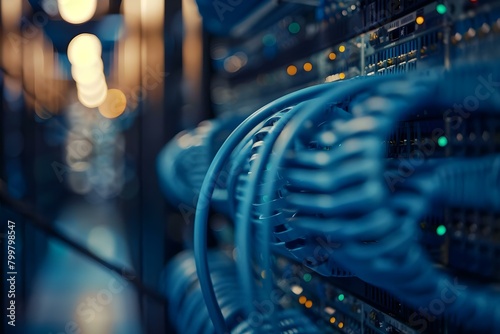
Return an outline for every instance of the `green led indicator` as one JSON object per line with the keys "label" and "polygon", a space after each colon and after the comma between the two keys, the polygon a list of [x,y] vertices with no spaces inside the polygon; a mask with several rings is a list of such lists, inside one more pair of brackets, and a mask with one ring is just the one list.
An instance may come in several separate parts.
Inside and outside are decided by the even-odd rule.
{"label": "green led indicator", "polygon": [[267,46],[273,46],[276,42],[276,38],[271,34],[265,34],[262,39],[262,43]]}
{"label": "green led indicator", "polygon": [[439,14],[444,15],[447,11],[447,7],[443,4],[439,4],[436,6],[436,10]]}
{"label": "green led indicator", "polygon": [[308,273],[307,273],[303,275],[303,278],[305,282],[310,282],[312,278],[312,276]]}
{"label": "green led indicator", "polygon": [[445,147],[448,143],[448,139],[444,136],[443,136],[438,139],[438,145],[441,147]]}
{"label": "green led indicator", "polygon": [[289,32],[293,34],[297,34],[300,30],[301,29],[300,25],[296,22],[294,22],[290,24],[288,28]]}
{"label": "green led indicator", "polygon": [[443,225],[441,225],[437,227],[436,231],[437,235],[442,236],[446,233],[447,230],[445,226]]}
{"label": "green led indicator", "polygon": [[340,294],[338,297],[339,302],[340,301],[343,301],[345,298],[344,294]]}

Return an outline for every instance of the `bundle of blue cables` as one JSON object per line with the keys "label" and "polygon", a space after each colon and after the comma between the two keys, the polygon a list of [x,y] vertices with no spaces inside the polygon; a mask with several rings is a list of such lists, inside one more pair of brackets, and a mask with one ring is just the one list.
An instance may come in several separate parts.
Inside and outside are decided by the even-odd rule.
{"label": "bundle of blue cables", "polygon": [[[443,72],[439,76],[417,75],[369,77],[311,87],[286,96],[262,108],[245,120],[228,138],[214,158],[202,186],[196,212],[194,252],[200,284],[210,317],[218,333],[226,333],[228,328],[216,298],[206,253],[207,217],[216,177],[236,153],[243,152],[248,160],[248,151],[252,157],[245,180],[245,194],[234,206],[238,270],[244,296],[246,315],[255,310],[255,301],[270,295],[273,286],[272,275],[266,275],[261,288],[257,286],[254,273],[255,263],[266,272],[271,272],[271,257],[275,223],[270,218],[285,212],[294,212],[286,217],[286,223],[302,234],[306,245],[323,235],[338,246],[322,258],[330,270],[339,266],[363,280],[386,290],[415,308],[429,306],[455,279],[436,267],[416,239],[418,222],[432,207],[451,206],[465,206],[496,211],[500,209],[499,193],[500,185],[500,158],[495,154],[473,158],[453,157],[437,161],[430,159],[417,168],[414,174],[394,189],[388,188],[384,176],[387,166],[385,141],[398,122],[425,108],[445,109],[457,102],[464,101],[475,91],[477,75],[492,76],[492,81],[499,82],[500,70],[494,63],[477,66],[466,65]],[[480,332],[500,333],[500,296],[487,286],[469,286],[446,305],[445,314],[458,319],[468,319],[462,324],[467,330],[470,323]],[[265,122],[281,112],[280,116],[266,132],[266,136],[258,147],[248,147],[249,140],[265,127]],[[481,111],[496,112],[500,109],[499,93],[482,102]],[[252,226],[258,224],[259,218],[265,223],[258,226],[260,233],[253,243]],[[286,194],[276,196],[277,188],[285,182]],[[350,101],[348,110],[335,107],[346,99]],[[271,326],[276,326],[276,320],[269,314]],[[311,142],[315,142],[318,149],[310,149]],[[259,200],[263,196],[271,196],[266,200]],[[237,157],[234,161],[246,161]]]}

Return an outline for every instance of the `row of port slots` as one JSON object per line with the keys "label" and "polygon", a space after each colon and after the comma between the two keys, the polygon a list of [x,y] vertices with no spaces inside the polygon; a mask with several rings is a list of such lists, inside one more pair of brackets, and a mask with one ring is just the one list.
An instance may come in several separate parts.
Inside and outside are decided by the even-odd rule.
{"label": "row of port slots", "polygon": [[367,28],[387,22],[399,15],[433,2],[428,0],[389,0],[391,1],[383,0],[366,0],[361,2],[361,7],[364,14],[363,18],[365,27]]}
{"label": "row of port slots", "polygon": [[[289,297],[293,291],[293,300],[305,311],[326,322],[327,325],[333,324],[337,326],[326,326],[336,333],[342,332],[353,333],[359,332],[367,333],[370,327],[366,326],[368,318],[364,318],[362,323],[359,322],[360,318],[366,316],[360,312],[368,312],[367,306],[375,311],[388,316],[393,319],[392,321],[411,328],[409,319],[417,310],[403,303],[398,299],[384,290],[367,283],[357,278],[326,278],[306,270],[308,278],[301,286],[299,292],[291,290],[295,285],[286,289],[286,285],[279,285]],[[277,276],[281,276],[291,270],[301,276],[303,267],[284,257],[278,256],[277,261],[279,265],[275,267]],[[443,317],[439,317],[429,323],[426,333],[444,333],[447,325]],[[341,320],[344,324],[343,328],[339,330],[338,325]],[[356,331],[355,328],[361,325],[364,331]],[[306,300],[310,300],[311,304],[306,306]],[[397,329],[393,326],[393,330],[397,333]],[[372,333],[380,333],[378,330]],[[331,319],[332,315],[336,319]]]}
{"label": "row of port slots", "polygon": [[[479,156],[490,153],[500,152],[500,125],[498,120],[488,118],[488,121],[483,117],[475,117],[467,121],[463,120],[459,129],[451,129],[450,123],[452,118],[447,118],[444,122],[439,120],[433,121],[427,121],[401,122],[396,131],[391,134],[387,141],[388,153],[390,158],[395,154],[407,155],[424,144],[434,143],[434,152],[438,154],[444,153],[448,156]],[[436,129],[441,129],[446,144],[441,148],[438,144],[439,138],[435,138],[435,134],[440,132]],[[454,117],[453,122],[458,122]]]}
{"label": "row of port slots", "polygon": [[[451,268],[478,275],[488,279],[500,279],[500,245],[498,244],[500,240],[500,215],[497,213],[468,209],[448,208],[444,212],[444,216],[431,216],[426,218],[420,225],[426,234],[422,240],[429,247],[431,251],[437,251],[438,254],[432,254],[434,258]],[[437,226],[444,225],[447,229],[446,235],[447,239],[441,238],[437,249],[431,241],[437,239],[429,237],[436,235]]]}
{"label": "row of port slots", "polygon": [[387,70],[387,67],[404,65],[413,60],[418,60],[434,52],[441,50],[442,46],[442,32],[438,31],[433,31],[410,41],[388,48],[378,51],[373,54],[366,57],[366,65],[365,69],[368,74],[375,71],[379,71],[382,69]]}

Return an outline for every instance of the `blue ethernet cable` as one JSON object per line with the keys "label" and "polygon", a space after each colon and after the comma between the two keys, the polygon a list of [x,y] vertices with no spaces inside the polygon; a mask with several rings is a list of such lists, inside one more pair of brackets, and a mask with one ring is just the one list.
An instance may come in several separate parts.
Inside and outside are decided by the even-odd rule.
{"label": "blue ethernet cable", "polygon": [[[276,136],[269,134],[269,138],[266,138],[265,144],[260,148],[259,157],[252,166],[249,175],[249,185],[246,196],[240,206],[240,212],[238,216],[241,234],[248,236],[245,238],[237,238],[238,246],[247,255],[240,258],[241,266],[246,266],[245,273],[251,273],[252,264],[251,259],[252,250],[250,241],[248,237],[250,231],[253,202],[256,195],[255,190],[257,184],[263,175],[269,160],[273,156],[270,153],[278,154],[283,152],[276,151],[273,145]],[[324,106],[334,101],[343,99],[345,96],[364,91],[375,84],[389,80],[387,77],[372,77],[361,80],[353,80],[344,82],[337,89],[326,92],[311,103],[305,103],[297,107],[297,111],[302,111],[302,114],[308,114],[308,111],[319,105]],[[262,193],[269,194],[274,192],[272,179],[278,174],[278,165],[271,162],[270,166],[265,174],[270,177],[264,182]],[[271,232],[268,225],[265,234],[258,248],[265,249],[270,240]],[[264,252],[263,267],[265,272],[270,272],[269,252]],[[251,278],[243,281],[244,290],[248,290],[253,291]],[[268,216],[272,215],[271,203],[263,204],[267,208],[263,216]],[[301,124],[308,124],[312,119],[301,119]],[[268,280],[267,287],[263,294],[270,293]],[[278,134],[291,133],[286,130],[274,133]],[[294,118],[287,124],[295,122]],[[321,102],[326,99],[325,103]]]}
{"label": "blue ethernet cable", "polygon": [[278,333],[310,334],[318,334],[322,333],[313,323],[310,319],[305,316],[300,310],[294,309],[287,309],[278,313],[275,320],[278,324],[278,327],[272,325],[267,319],[260,325],[258,333],[250,321],[244,321],[233,330],[232,334],[266,333],[272,333],[278,331]]}
{"label": "blue ethernet cable", "polygon": [[[169,301],[169,314],[170,318],[179,332],[186,333],[204,333],[211,334],[215,332],[206,308],[203,302],[203,295],[200,289],[192,251],[184,251],[172,259],[164,271],[163,288]],[[235,265],[231,258],[219,251],[210,251],[208,255],[212,271],[211,275],[214,282],[214,290],[221,306],[225,318],[231,327],[235,327],[240,323],[243,316],[243,306],[240,295],[236,269]]]}
{"label": "blue ethernet cable", "polygon": [[[260,158],[252,165],[246,185],[246,191],[238,210],[236,217],[238,223],[236,227],[236,238],[235,242],[238,247],[239,263],[240,274],[243,289],[246,293],[245,299],[248,314],[256,309],[253,301],[257,296],[256,289],[254,284],[252,263],[253,263],[250,237],[252,234],[251,228],[252,216],[251,207],[254,202],[256,195],[256,189],[254,180],[260,176],[255,174],[255,164],[261,164],[262,158]],[[294,115],[299,110],[315,99],[300,103],[293,107],[284,109],[278,113],[283,113],[283,117],[277,119],[275,124],[266,135],[265,139],[276,137],[283,129],[286,124]],[[271,250],[268,243],[263,243],[261,251],[264,257],[269,256]],[[257,149],[259,157],[271,153],[261,150],[265,150],[267,146],[263,146]],[[265,279],[265,284],[270,284],[271,275],[267,275]],[[244,155],[245,160],[248,159],[248,155]],[[250,203],[250,208],[244,205]],[[262,171],[257,168],[257,172]]]}
{"label": "blue ethernet cable", "polygon": [[[359,90],[366,89],[371,84],[375,82],[382,82],[386,79],[377,77],[369,78],[362,77],[346,82],[327,84],[311,87],[302,90],[283,97],[265,106],[253,114],[234,131],[220,149],[213,161],[206,175],[207,175],[202,186],[196,212],[194,238],[194,248],[196,264],[201,286],[211,318],[218,333],[224,333],[227,331],[225,323],[216,299],[214,294],[205,253],[206,249],[206,223],[211,195],[215,185],[215,179],[222,169],[225,163],[239,143],[260,123],[280,110],[308,99],[312,99],[324,93],[330,92],[334,87],[339,86],[341,92],[335,95],[342,98],[345,94],[345,91],[353,85],[357,86]],[[248,245],[250,241],[250,235],[247,234],[245,243],[238,250],[238,256],[242,258],[241,265],[251,266],[246,259],[252,256],[246,251],[245,245]],[[246,291],[253,291],[252,287],[251,276],[247,275],[242,277],[244,287]],[[359,82],[365,83],[362,85],[356,84]],[[245,268],[242,272],[247,272]],[[256,306],[252,304],[252,309]]]}
{"label": "blue ethernet cable", "polygon": [[[189,207],[194,206],[197,195],[196,190],[200,188],[210,163],[213,157],[231,131],[244,120],[243,115],[235,114],[229,116],[201,122],[195,129],[181,132],[164,147],[157,158],[157,168],[160,180],[160,185],[164,194],[172,205],[177,205],[181,208],[183,204]],[[223,183],[219,179],[211,204],[220,212],[226,213],[227,192]]]}
{"label": "blue ethernet cable", "polygon": [[[320,103],[316,100],[311,100],[298,105],[290,111],[277,123],[275,128],[272,128],[265,139],[265,145],[261,146],[257,153],[259,158],[254,161],[250,169],[247,190],[245,197],[239,207],[237,231],[237,244],[242,256],[238,257],[240,271],[242,274],[242,283],[244,291],[249,291],[251,299],[255,291],[252,276],[252,256],[251,241],[249,237],[251,235],[252,215],[252,211],[256,194],[257,185],[263,174],[266,169],[268,161],[271,156],[272,145],[280,133],[283,127],[297,111],[307,109]],[[322,94],[328,96],[328,101],[335,101],[336,98],[342,98],[347,94],[351,94],[355,92],[361,92],[367,89],[375,83],[384,82],[388,80],[394,80],[394,78],[378,77],[373,77],[360,80],[353,80],[342,83],[344,84],[332,92],[329,91]],[[270,226],[264,229],[265,233],[262,239],[266,242],[261,242],[259,247],[262,251],[264,267],[264,272],[270,273],[269,258],[270,251],[269,247],[270,235]],[[267,184],[267,189],[262,192],[265,194],[271,194],[274,192],[272,179],[268,179],[265,183],[264,188]],[[267,289],[262,293],[267,296],[270,291],[271,275],[268,275],[264,282]],[[271,163],[271,170],[266,174],[273,178],[277,173],[277,166]],[[255,305],[252,300],[247,298],[249,311],[255,310]],[[272,211],[270,210],[263,215],[268,217],[272,215]],[[303,119],[303,124],[310,120]]]}
{"label": "blue ethernet cable", "polygon": [[197,271],[201,287],[207,308],[217,333],[227,333],[228,330],[214,292],[213,285],[210,275],[209,266],[207,256],[207,221],[211,197],[215,187],[216,179],[234,150],[250,131],[267,118],[282,109],[301,102],[307,99],[311,99],[337,86],[338,83],[332,83],[306,88],[298,92],[292,93],[274,101],[263,107],[249,117],[237,127],[218,151],[207,172],[200,191],[200,195],[197,203],[194,227],[194,252]]}

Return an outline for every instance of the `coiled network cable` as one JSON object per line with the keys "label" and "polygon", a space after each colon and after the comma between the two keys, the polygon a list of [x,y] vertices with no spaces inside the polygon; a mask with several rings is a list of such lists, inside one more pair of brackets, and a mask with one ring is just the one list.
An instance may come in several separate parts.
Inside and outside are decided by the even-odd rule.
{"label": "coiled network cable", "polygon": [[[194,257],[192,251],[184,251],[171,260],[164,272],[163,289],[169,301],[170,319],[176,326],[179,333],[202,333],[211,334],[215,331],[203,302],[203,296],[199,284],[194,263]],[[227,255],[220,251],[210,251],[208,256],[212,270],[211,274],[214,284],[215,293],[222,309],[223,315],[230,327],[235,327],[243,320],[243,305],[240,297],[241,289],[238,283],[236,270],[234,262]]]}
{"label": "coiled network cable", "polygon": [[[310,87],[283,97],[265,106],[257,111],[240,124],[228,138],[217,153],[208,170],[200,191],[200,195],[197,203],[196,210],[194,232],[194,251],[197,271],[201,287],[207,307],[217,333],[227,333],[228,329],[214,293],[212,280],[209,274],[209,266],[206,252],[207,248],[207,221],[211,197],[215,188],[216,179],[225,166],[233,151],[240,144],[242,140],[248,137],[249,132],[266,119],[280,110],[308,99],[312,99],[338,85],[333,83],[319,86]],[[238,256],[244,258],[245,254],[239,249]]]}
{"label": "coiled network cable", "polygon": [[[261,205],[268,210],[262,212],[252,213],[255,205],[256,189],[260,189],[263,194],[274,194],[276,190],[273,183],[274,179],[278,173],[278,165],[269,161],[274,155],[270,152],[278,153],[273,149],[273,144],[277,137],[270,134],[265,143],[259,151],[259,158],[253,163],[250,171],[247,192],[243,202],[240,207],[240,212],[238,216],[239,232],[240,237],[237,240],[238,249],[247,256],[240,259],[240,267],[246,268],[245,273],[251,272],[253,264],[251,256],[254,253],[248,235],[251,235],[252,216],[269,217],[275,215],[276,207],[276,202],[271,200],[266,201]],[[353,80],[346,82],[339,88],[325,93],[322,97],[312,101],[304,103],[296,107],[296,112],[311,110],[315,106],[320,105],[324,106],[343,101],[345,97],[355,93],[365,91],[376,83],[387,81],[390,79],[384,78],[373,77],[362,80]],[[266,273],[270,272],[270,255],[269,246],[271,234],[271,224],[265,224],[264,229],[265,234],[260,241],[259,250],[262,250],[263,268]],[[269,296],[271,291],[271,275],[266,275],[262,296]],[[245,291],[255,291],[253,280],[250,277],[242,281]],[[307,229],[299,229],[310,243],[311,239],[313,245],[315,241],[312,237],[308,236]],[[341,119],[346,117],[346,113],[336,110],[329,117],[339,115]],[[339,267],[330,257],[330,262],[328,268],[332,274],[332,268]],[[302,119],[300,124],[312,124],[310,119]],[[325,98],[323,96],[327,96],[327,103],[322,104],[320,101]],[[255,303],[250,303],[250,309],[255,311]],[[282,134],[287,132],[285,127],[285,131],[276,131],[275,134]],[[249,296],[249,303],[257,297],[253,296]],[[310,244],[309,250],[312,251],[314,246]],[[269,177],[267,179],[261,180],[264,175]],[[314,266],[308,266],[315,270],[319,269]],[[303,203],[307,206],[307,201]],[[257,187],[262,184],[264,186]]]}
{"label": "coiled network cable", "polygon": [[[185,210],[195,206],[197,199],[198,193],[211,161],[222,144],[227,137],[245,117],[241,115],[236,114],[227,117],[201,122],[196,129],[181,132],[165,146],[158,156],[157,168],[160,179],[160,185],[164,194],[171,204]],[[211,200],[212,205],[220,212],[226,213],[228,199],[224,180],[218,179],[216,185],[216,189]]]}

